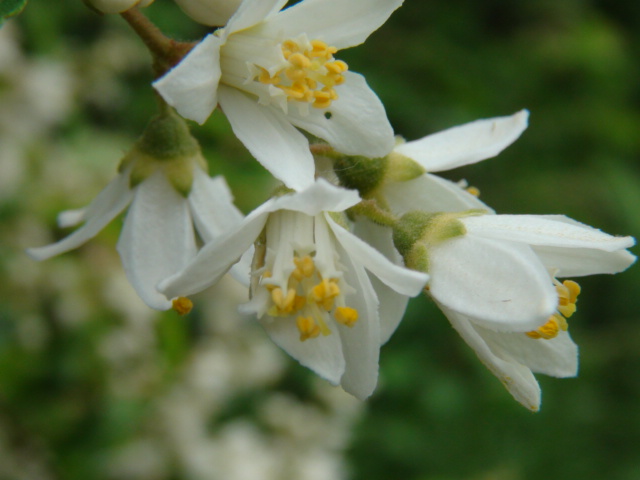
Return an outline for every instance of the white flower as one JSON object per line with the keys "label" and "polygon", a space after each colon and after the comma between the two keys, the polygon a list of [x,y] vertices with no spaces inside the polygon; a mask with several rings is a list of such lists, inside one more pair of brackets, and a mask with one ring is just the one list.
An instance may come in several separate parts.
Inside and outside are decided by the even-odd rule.
{"label": "white flower", "polygon": [[194,20],[205,25],[216,26],[224,25],[238,8],[242,0],[175,0],[183,11]]}
{"label": "white flower", "polygon": [[566,320],[575,310],[575,301],[580,287],[573,281],[558,282],[556,278],[622,272],[636,260],[626,249],[636,244],[632,237],[616,237],[563,216],[507,215],[460,216],[455,214],[435,215],[422,240],[422,262],[430,276],[428,291],[464,339],[521,404],[536,411],[540,404],[540,389],[531,371],[562,377],[573,376],[577,373],[577,348],[566,331],[568,326]]}
{"label": "white flower", "polygon": [[154,0],[84,0],[88,5],[103,13],[111,14],[120,13],[135,7],[146,7],[151,4]]}
{"label": "white flower", "polygon": [[[475,163],[495,156],[515,141],[527,127],[528,111],[523,109],[515,115],[478,120],[433,134],[418,140],[398,144],[391,155],[400,155],[414,160],[428,172],[440,172]],[[383,187],[382,194],[394,212],[400,214],[419,209],[430,212],[455,212],[478,208],[492,211],[489,207],[459,185],[430,173],[426,173],[416,178],[405,182],[388,182]]]}
{"label": "white flower", "polygon": [[152,308],[163,310],[171,308],[171,303],[154,289],[158,282],[182,268],[196,253],[196,241],[193,224],[203,241],[209,241],[239,222],[243,215],[232,205],[232,197],[223,177],[210,178],[199,166],[194,166],[192,187],[186,198],[175,189],[162,169],[157,170],[134,187],[130,186],[131,165],[110,182],[85,209],[61,212],[58,219],[59,227],[69,227],[85,222],[80,228],[68,236],[51,245],[28,249],[27,253],[36,260],[43,260],[76,248],[92,238],[125,209],[129,207],[117,248],[120,254],[127,277],[145,303]]}
{"label": "white flower", "polygon": [[344,214],[336,214],[358,203],[360,199],[355,191],[343,190],[321,179],[303,191],[271,199],[247,216],[238,228],[206,245],[183,271],[161,283],[158,288],[169,297],[188,295],[202,290],[217,281],[257,239],[252,275],[252,299],[243,309],[255,313],[274,342],[303,364],[334,384],[341,384],[345,390],[359,398],[365,398],[371,394],[377,382],[378,360],[381,338],[387,336],[386,318],[379,316],[379,301],[383,306],[387,298],[376,296],[367,270],[390,288],[406,296],[415,296],[420,292],[429,276],[393,264],[380,253],[359,239],[342,226]]}
{"label": "white flower", "polygon": [[362,76],[348,71],[345,63],[333,57],[338,50],[360,44],[387,19],[392,12],[401,5],[402,0],[305,0],[280,12],[286,0],[244,0],[225,27],[208,36],[189,53],[176,67],[154,83],[155,90],[184,117],[203,123],[219,104],[228,118],[235,133],[259,162],[289,187],[300,190],[312,185],[314,177],[314,165],[306,137],[297,128],[302,129],[328,142],[337,150],[345,154],[378,157],[388,154],[394,145],[393,133],[381,103]]}

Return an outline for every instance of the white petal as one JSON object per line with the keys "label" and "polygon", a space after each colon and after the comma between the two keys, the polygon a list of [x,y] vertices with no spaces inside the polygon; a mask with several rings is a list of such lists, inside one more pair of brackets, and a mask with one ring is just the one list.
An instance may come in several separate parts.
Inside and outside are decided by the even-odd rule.
{"label": "white petal", "polygon": [[631,247],[636,243],[632,237],[616,237],[591,227],[574,222],[570,223],[542,216],[532,215],[483,215],[474,217],[467,217],[462,219],[468,232],[481,237],[526,243],[533,245],[568,248],[591,248],[610,252]]}
{"label": "white petal", "polygon": [[361,265],[376,276],[387,285],[399,293],[410,296],[417,296],[422,290],[429,278],[427,274],[396,265],[375,249],[336,223],[329,215],[325,213],[325,217],[338,241],[355,263]]}
{"label": "white petal", "polygon": [[349,155],[361,155],[374,158],[387,155],[392,149],[395,143],[392,128],[387,118],[384,107],[377,96],[366,83],[364,76],[351,72],[345,72],[345,83],[335,88],[339,98],[333,102],[329,108],[325,109],[311,108],[308,115],[303,115],[295,108],[289,108],[288,117],[293,124],[328,142],[333,147],[340,152]]}
{"label": "white petal", "polygon": [[496,355],[489,347],[486,342],[474,328],[467,317],[441,307],[453,326],[465,341],[476,353],[479,358],[492,373],[498,378],[517,401],[527,408],[533,411],[539,410],[541,395],[540,388],[530,369],[515,362],[505,360]]}
{"label": "white petal", "polygon": [[570,277],[583,276],[597,274],[614,274],[624,271],[636,261],[636,257],[626,250],[610,252],[595,249],[583,248],[570,249],[553,247],[545,247],[533,246],[533,249],[545,266],[550,269],[557,270],[556,277]]}
{"label": "white petal", "polygon": [[402,3],[402,0],[305,0],[272,17],[267,23],[268,30],[284,38],[296,37],[304,32],[310,40],[319,39],[339,49],[351,47],[363,43],[370,34],[379,28]]}
{"label": "white petal", "polygon": [[73,233],[55,243],[42,247],[27,249],[27,254],[37,260],[43,260],[78,247],[93,237],[107,225],[114,218],[124,210],[131,200],[133,193],[129,188],[128,172],[119,175],[105,187],[84,211],[86,223]]}
{"label": "white petal", "polygon": [[302,190],[313,183],[315,170],[313,158],[310,152],[307,139],[289,123],[286,117],[279,111],[271,107],[259,105],[257,99],[230,87],[221,87],[219,95],[220,104],[230,123],[235,134],[258,161],[277,178],[293,189]]}
{"label": "white petal", "polygon": [[428,171],[433,172],[447,170],[473,163],[496,156],[519,137],[526,128],[528,119],[528,111],[523,110],[511,116],[479,120],[436,133],[415,141],[408,142],[396,147],[395,151],[415,160]]}
{"label": "white petal", "polygon": [[221,74],[220,63],[220,48],[222,44],[222,40],[211,33],[203,39],[180,63],[162,77],[154,82],[153,86],[168,104],[174,107],[181,116],[199,123],[203,124],[215,109],[217,105],[218,86]]}
{"label": "white petal", "polygon": [[195,254],[196,249],[195,238],[187,201],[173,188],[161,171],[157,171],[138,186],[117,245],[127,277],[143,301],[152,308],[163,310],[170,308],[171,304],[164,296],[155,290],[158,282],[182,268]]}
{"label": "white petal", "polygon": [[182,271],[158,283],[158,290],[170,298],[190,295],[201,291],[217,282],[245,252],[249,249],[263,229],[269,213],[258,209],[248,216],[233,230],[216,238],[204,246]]}
{"label": "white petal", "polygon": [[[374,275],[369,274],[370,279],[379,301],[380,335],[381,345],[387,342],[396,329],[403,317],[410,297],[396,292],[381,281]],[[358,219],[353,232],[381,253],[394,264],[402,266],[403,262],[401,255],[397,252],[393,244],[391,229],[378,225],[365,219]]]}
{"label": "white petal", "polygon": [[246,29],[255,25],[272,16],[279,11],[287,2],[287,0],[244,0],[236,12],[230,19],[225,29],[224,35],[226,35]]}
{"label": "white petal", "polygon": [[288,210],[297,211],[312,216],[314,216],[324,211],[339,212],[343,211],[351,207],[360,202],[360,198],[358,192],[354,190],[348,190],[331,184],[324,179],[320,178],[303,191],[278,197],[260,207],[265,209],[265,211],[273,212],[279,210]]}
{"label": "white petal", "polygon": [[196,227],[203,241],[207,242],[231,229],[242,221],[243,215],[233,204],[233,198],[229,188],[223,176],[211,178],[199,168],[195,168],[192,189],[188,198]]}
{"label": "white petal", "polygon": [[549,316],[554,313],[557,305],[557,294],[552,284],[549,274],[528,246],[510,242],[501,242],[465,235],[444,242],[432,248],[429,256],[430,293],[438,301],[450,309],[468,316],[483,326],[501,331],[525,331],[532,330],[544,324]]}
{"label": "white petal", "polygon": [[338,325],[339,334],[342,340],[342,347],[346,365],[345,371],[341,381],[342,388],[359,399],[364,400],[372,394],[377,384],[380,342],[380,329],[378,309],[378,302],[375,292],[363,267],[352,261],[348,253],[338,246],[337,250],[341,260],[345,266],[344,277],[345,281],[356,290],[355,294],[346,296],[347,306],[357,309],[359,318],[353,327]]}
{"label": "white petal", "polygon": [[541,373],[557,377],[573,377],[577,375],[578,367],[578,348],[567,332],[561,331],[558,336],[552,339],[533,339],[522,333],[510,333],[496,332],[477,326],[476,329],[495,353],[501,357],[509,359],[526,366],[534,372]]}
{"label": "white petal", "polygon": [[66,228],[75,226],[85,221],[87,217],[87,212],[88,208],[80,208],[82,209],[69,210],[63,211],[58,214],[57,221],[59,228]]}
{"label": "white petal", "polygon": [[321,336],[304,341],[300,341],[300,335],[293,318],[279,318],[265,317],[261,322],[269,336],[273,341],[301,364],[310,369],[333,384],[338,385],[345,369],[345,362],[342,351],[340,336],[335,332],[327,336]]}
{"label": "white petal", "polygon": [[248,288],[250,287],[251,274],[251,270],[255,249],[252,244],[247,251],[243,254],[238,262],[232,266],[229,272],[232,277],[239,283]]}
{"label": "white petal", "polygon": [[426,174],[409,181],[388,183],[383,188],[383,194],[394,213],[401,215],[410,211],[421,210],[429,212],[459,212],[472,209],[483,209],[490,213],[494,212],[491,208],[456,184],[450,181],[431,174]]}

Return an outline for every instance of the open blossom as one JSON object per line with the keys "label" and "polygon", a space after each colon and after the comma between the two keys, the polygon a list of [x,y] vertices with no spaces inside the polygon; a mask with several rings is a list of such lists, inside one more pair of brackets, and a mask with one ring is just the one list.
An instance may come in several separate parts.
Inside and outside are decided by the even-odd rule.
{"label": "open blossom", "polygon": [[348,65],[335,57],[339,50],[360,44],[388,18],[393,11],[401,5],[402,0],[305,0],[281,11],[287,0],[244,0],[225,27],[206,37],[174,68],[153,84],[159,94],[183,116],[202,124],[219,104],[228,118],[235,133],[259,162],[291,189],[303,189],[311,185],[314,179],[314,165],[307,138],[298,128],[327,141],[336,150],[346,154],[380,157],[389,153],[393,146],[393,133],[382,104],[361,75],[348,71]]}
{"label": "open blossom", "polygon": [[[76,248],[92,238],[125,209],[129,207],[117,246],[127,277],[143,301],[152,308],[163,310],[171,308],[172,303],[154,289],[158,282],[179,270],[196,254],[197,246],[194,226],[202,240],[208,242],[241,221],[242,215],[233,204],[231,194],[223,177],[210,178],[203,168],[207,166],[197,147],[187,155],[174,158],[156,158],[143,151],[144,137],[124,159],[118,176],[108,184],[85,209],[61,212],[57,221],[62,228],[84,224],[70,235],[50,245],[28,249],[27,253],[36,260],[43,260]],[[160,132],[167,132],[167,128],[161,128]]]}
{"label": "open blossom", "polygon": [[243,307],[245,311],[255,313],[273,341],[301,363],[334,384],[341,384],[344,389],[358,398],[366,398],[374,390],[377,380],[379,349],[382,339],[387,337],[387,320],[395,327],[397,320],[379,316],[379,307],[387,299],[377,296],[367,271],[392,289],[406,296],[416,296],[429,278],[426,274],[409,270],[394,264],[379,252],[359,239],[343,226],[345,219],[341,212],[361,201],[356,192],[338,188],[321,179],[305,190],[271,199],[248,215],[240,225],[231,232],[206,245],[184,270],[161,283],[158,289],[169,297],[185,296],[200,291],[216,282],[255,241],[255,253],[251,275],[252,299]]}
{"label": "open blossom", "polygon": [[474,195],[457,184],[432,174],[432,172],[440,172],[475,163],[495,156],[518,139],[527,127],[528,111],[523,110],[513,115],[478,120],[429,135],[418,140],[400,143],[393,150],[392,155],[400,155],[416,162],[428,172],[406,182],[386,182],[380,192],[396,215],[419,209],[431,212],[454,212],[475,209],[492,210]]}
{"label": "open blossom", "polygon": [[575,312],[575,305],[580,287],[570,279],[559,283],[558,278],[622,272],[636,260],[626,249],[636,244],[632,237],[616,237],[563,216],[469,214],[435,214],[426,222],[427,226],[420,238],[404,255],[406,263],[430,274],[428,291],[463,338],[520,403],[535,411],[540,406],[540,389],[531,371],[562,377],[574,376],[577,372],[577,348],[569,336],[567,319]]}

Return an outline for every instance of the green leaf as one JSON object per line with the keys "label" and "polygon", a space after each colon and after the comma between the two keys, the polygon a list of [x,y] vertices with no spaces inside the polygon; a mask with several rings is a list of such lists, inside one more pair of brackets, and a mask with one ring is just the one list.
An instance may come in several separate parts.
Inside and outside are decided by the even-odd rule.
{"label": "green leaf", "polygon": [[9,18],[19,14],[24,8],[26,6],[27,0],[0,0],[0,25],[1,27],[5,20]]}

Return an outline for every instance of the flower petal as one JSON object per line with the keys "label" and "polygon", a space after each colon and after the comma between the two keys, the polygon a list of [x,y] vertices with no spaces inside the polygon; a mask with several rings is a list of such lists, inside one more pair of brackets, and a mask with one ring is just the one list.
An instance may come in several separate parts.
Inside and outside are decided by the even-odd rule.
{"label": "flower petal", "polygon": [[589,226],[574,221],[568,222],[559,220],[550,216],[527,215],[481,215],[483,216],[468,217],[461,219],[469,233],[486,238],[513,241],[549,247],[574,248],[591,248],[610,252],[631,247],[636,243],[632,237],[616,237]]}
{"label": "flower petal", "polygon": [[243,215],[233,204],[233,198],[223,175],[212,178],[199,168],[194,169],[194,178],[192,188],[188,198],[195,225],[201,237],[205,243],[231,229],[242,221]]}
{"label": "flower petal", "polygon": [[495,156],[516,140],[527,127],[528,117],[528,110],[523,110],[513,115],[480,120],[451,128],[425,137],[419,140],[411,141],[396,147],[395,151],[413,159],[430,172],[443,171],[478,162]]}
{"label": "flower petal", "polygon": [[234,132],[256,159],[277,178],[282,181],[290,188],[301,190],[313,184],[315,170],[313,158],[310,152],[307,139],[289,123],[286,117],[275,108],[259,105],[257,99],[250,97],[236,89],[228,87],[220,87],[219,98],[220,104],[230,123]]}
{"label": "flower petal", "polygon": [[[397,328],[404,315],[410,297],[396,292],[381,281],[374,275],[370,274],[369,276],[379,301],[380,335],[380,345],[386,343]],[[355,234],[381,253],[394,264],[402,266],[404,261],[393,245],[392,230],[365,219],[358,219],[354,227]]]}
{"label": "flower petal", "polygon": [[548,339],[533,339],[522,333],[506,333],[493,331],[476,326],[476,330],[484,339],[494,353],[502,358],[509,359],[526,366],[534,372],[541,373],[557,377],[573,377],[577,375],[578,367],[578,348],[567,332],[561,331],[556,338]]}
{"label": "flower petal", "polygon": [[231,34],[251,27],[274,15],[281,10],[288,0],[244,0],[230,19],[227,24],[223,35],[227,36]]}
{"label": "flower petal", "polygon": [[83,222],[87,219],[88,208],[83,208],[63,211],[58,214],[57,221],[59,228],[66,228],[75,226]]}
{"label": "flower petal", "polygon": [[269,30],[285,38],[297,37],[300,33],[305,33],[310,40],[319,39],[339,49],[355,46],[364,42],[369,35],[380,27],[398,7],[402,4],[403,0],[359,0],[355,1],[339,0],[304,0],[269,19],[266,26]]}
{"label": "flower petal", "polygon": [[323,178],[320,178],[303,191],[281,196],[276,198],[260,207],[266,211],[273,212],[279,210],[288,210],[297,211],[312,216],[314,216],[324,211],[339,212],[343,211],[351,207],[360,202],[358,191],[345,189],[331,184]]}
{"label": "flower petal", "polygon": [[552,284],[549,274],[529,247],[518,243],[497,241],[467,235],[448,240],[432,248],[429,256],[430,294],[449,309],[468,316],[481,325],[499,331],[517,331],[522,332],[535,329],[544,324],[549,316],[554,313],[557,305],[557,294]]}
{"label": "flower petal", "polygon": [[[35,260],[43,260],[78,247],[93,237],[125,209],[131,200],[133,193],[129,188],[128,172],[119,175],[105,187],[84,211],[83,215],[86,220],[85,224],[68,236],[55,243],[41,247],[27,249],[26,253]],[[63,222],[68,219],[63,218]]]}
{"label": "flower petal", "polygon": [[352,72],[345,72],[346,81],[335,89],[340,97],[333,102],[329,108],[325,109],[311,108],[308,114],[304,115],[295,108],[290,108],[287,115],[292,124],[326,141],[339,152],[349,155],[361,155],[374,158],[387,155],[392,149],[395,143],[392,128],[388,120],[383,106],[376,94],[368,86],[363,76]]}
{"label": "flower petal", "polygon": [[541,403],[541,394],[539,386],[530,369],[515,362],[506,360],[497,355],[491,350],[482,336],[476,331],[468,318],[441,306],[443,311],[453,326],[468,345],[472,348],[483,363],[503,384],[515,399],[525,407],[533,411],[538,411]]}
{"label": "flower petal", "polygon": [[429,275],[396,265],[375,249],[335,222],[329,215],[324,215],[332,231],[340,244],[355,263],[361,265],[376,276],[387,285],[399,293],[410,296],[415,296],[419,294],[429,279]]}
{"label": "flower petal", "polygon": [[410,211],[421,210],[431,212],[459,212],[472,209],[482,209],[493,214],[492,209],[473,195],[469,193],[455,183],[432,174],[426,174],[408,181],[387,183],[383,188],[383,194],[394,213],[401,215]]}
{"label": "flower petal", "polygon": [[238,260],[250,247],[264,228],[269,213],[263,210],[257,209],[248,215],[235,229],[207,243],[189,263],[180,272],[165,279],[158,284],[158,290],[170,298],[189,295],[201,291],[217,282]]}
{"label": "flower petal", "polygon": [[117,247],[128,279],[144,302],[153,309],[165,310],[171,307],[171,303],[155,289],[158,282],[181,269],[195,255],[196,249],[195,238],[187,201],[171,186],[163,172],[157,171],[138,186],[132,203],[127,214]]}
{"label": "flower petal", "polygon": [[264,317],[260,321],[270,338],[281,348],[301,364],[327,380],[334,385],[338,385],[345,369],[345,360],[343,355],[340,336],[335,333],[325,336],[321,336],[304,341],[300,341],[300,334],[291,318],[284,319],[269,317]]}
{"label": "flower petal", "polygon": [[355,294],[346,296],[346,301],[349,306],[356,309],[359,317],[356,323],[351,327],[341,325],[337,326],[342,342],[342,348],[346,366],[341,382],[343,389],[357,398],[363,400],[370,396],[377,385],[380,343],[380,328],[377,296],[363,267],[352,260],[348,252],[338,245],[337,252],[342,262],[345,266],[344,275],[345,282],[356,290]]}
{"label": "flower petal", "polygon": [[543,264],[549,269],[558,271],[554,275],[557,277],[570,277],[583,276],[597,274],[614,274],[624,271],[636,261],[636,257],[626,250],[608,252],[596,249],[582,248],[569,249],[565,248],[533,246],[533,250],[538,256]]}
{"label": "flower petal", "polygon": [[221,74],[220,63],[220,49],[223,41],[212,33],[203,39],[180,63],[162,77],[154,82],[153,86],[167,103],[175,108],[181,116],[199,123],[203,124],[215,109],[217,105],[218,86]]}

